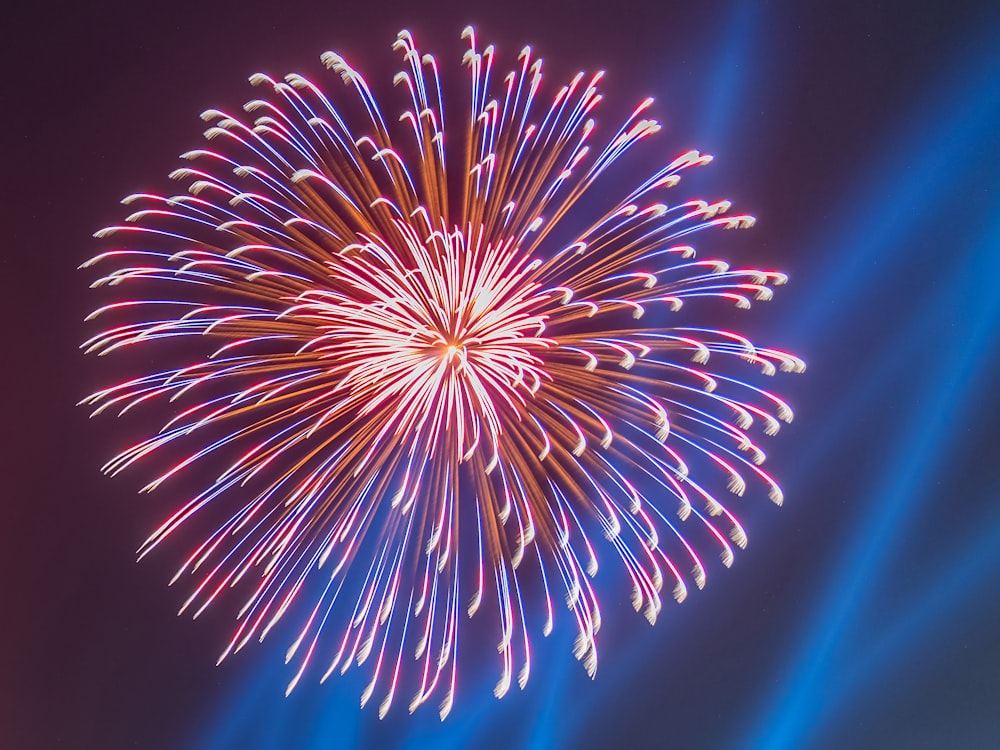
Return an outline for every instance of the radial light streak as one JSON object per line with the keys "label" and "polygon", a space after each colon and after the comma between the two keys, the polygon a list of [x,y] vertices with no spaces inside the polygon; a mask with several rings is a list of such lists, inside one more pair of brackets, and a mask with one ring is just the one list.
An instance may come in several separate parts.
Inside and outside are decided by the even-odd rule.
{"label": "radial light streak", "polygon": [[751,431],[773,434],[793,413],[782,400],[733,372],[753,364],[766,375],[805,368],[800,358],[756,345],[735,332],[683,324],[681,306],[710,298],[747,308],[787,279],[781,272],[733,268],[721,260],[696,260],[691,235],[704,229],[749,227],[753,217],[729,214],[728,201],[666,200],[683,173],[712,159],[695,151],[682,154],[563,242],[551,233],[604,171],[659,128],[643,101],[601,149],[591,147],[601,74],[576,76],[546,101],[540,61],[525,47],[514,70],[497,81],[492,46],[481,49],[471,27],[464,61],[471,79],[470,108],[454,142],[446,138],[442,83],[433,56],[420,54],[405,30],[394,43],[408,66],[393,79],[409,97],[409,106],[392,128],[362,76],[334,52],[321,57],[348,90],[320,87],[300,76],[250,78],[265,93],[243,107],[253,120],[211,109],[203,114],[213,147],[183,154],[193,164],[171,174],[187,188],[180,195],[135,194],[122,201],[139,209],[97,236],[118,243],[84,265],[108,269],[93,285],[134,287],[137,297],[110,303],[90,315],[117,321],[83,346],[98,354],[175,337],[190,339],[191,362],[102,389],[85,400],[97,413],[159,400],[177,407],[159,433],[124,450],[104,467],[112,475],[157,452],[180,455],[143,489],[149,492],[181,473],[211,472],[215,479],[162,523],[139,549],[142,558],[185,526],[213,525],[173,578],[194,577],[194,591],[181,609],[197,616],[227,589],[239,588],[245,600],[224,658],[267,634],[291,608],[304,616],[285,660],[299,659],[289,692],[315,659],[324,678],[353,664],[371,665],[362,705],[379,691],[381,717],[404,688],[410,711],[437,694],[443,719],[455,702],[460,622],[490,601],[497,615],[500,673],[496,696],[528,681],[531,631],[551,633],[558,585],[578,627],[574,653],[594,675],[601,614],[594,585],[601,548],[589,538],[599,530],[624,565],[636,610],[655,622],[665,584],[678,602],[706,579],[702,548],[713,545],[727,566],[746,541],[745,529],[710,487],[722,483],[739,496],[754,481],[780,504],[780,487],[758,467],[765,458]]}

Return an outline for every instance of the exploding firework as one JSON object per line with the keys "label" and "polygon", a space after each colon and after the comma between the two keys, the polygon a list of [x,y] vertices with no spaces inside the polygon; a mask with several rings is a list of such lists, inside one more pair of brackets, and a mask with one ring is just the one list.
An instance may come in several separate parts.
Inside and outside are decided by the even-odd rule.
{"label": "exploding firework", "polygon": [[402,690],[411,710],[437,694],[443,719],[454,703],[460,621],[488,604],[499,634],[499,696],[527,680],[531,663],[529,633],[550,633],[561,597],[579,628],[574,653],[594,675],[601,614],[593,581],[602,549],[620,558],[636,609],[655,622],[664,588],[678,601],[705,582],[704,550],[713,545],[727,566],[747,538],[739,521],[714,493],[723,484],[739,496],[750,478],[781,503],[780,487],[759,467],[765,457],[751,434],[773,434],[792,414],[783,400],[740,378],[740,367],[799,372],[804,363],[787,353],[755,346],[739,333],[693,325],[689,303],[707,297],[745,308],[786,280],[781,272],[732,268],[721,260],[696,259],[690,236],[704,229],[748,227],[753,217],[728,214],[729,203],[668,199],[682,173],[712,157],[686,152],[584,221],[563,219],[601,174],[660,126],[644,115],[653,101],[642,101],[601,149],[591,148],[601,75],[578,75],[549,96],[543,95],[541,62],[526,47],[505,77],[494,72],[494,47],[480,48],[470,27],[464,63],[470,74],[469,107],[450,138],[437,63],[401,31],[395,44],[406,64],[394,81],[410,101],[392,127],[361,74],[333,52],[321,59],[346,85],[317,85],[299,75],[250,77],[263,94],[245,105],[247,118],[209,109],[208,146],[182,155],[191,163],[170,175],[186,187],[180,195],[136,194],[122,201],[137,208],[122,224],[96,233],[117,243],[84,265],[106,270],[94,285],[136,290],[90,315],[115,322],[84,345],[100,355],[183,336],[185,361],[97,392],[85,400],[97,413],[162,400],[172,407],[159,432],[123,451],[103,468],[113,475],[156,452],[167,461],[146,492],[185,472],[213,477],[154,531],[138,552],[143,557],[184,527],[200,536],[174,578],[191,577],[194,591],[181,608],[197,616],[228,588],[243,592],[237,628],[220,659],[265,636],[291,608],[300,618],[286,660],[298,660],[290,691],[311,662],[321,662],[323,678],[357,663],[371,670],[362,705],[379,689],[382,716]]}

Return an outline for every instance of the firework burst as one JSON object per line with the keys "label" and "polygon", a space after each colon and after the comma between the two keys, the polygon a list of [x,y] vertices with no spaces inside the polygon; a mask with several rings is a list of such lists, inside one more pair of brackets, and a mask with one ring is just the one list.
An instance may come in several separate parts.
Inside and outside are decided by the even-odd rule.
{"label": "firework burst", "polygon": [[98,391],[84,401],[98,413],[160,400],[172,404],[170,418],[156,434],[124,450],[104,467],[112,475],[155,452],[172,457],[146,491],[181,473],[211,472],[212,480],[157,528],[139,550],[142,558],[184,526],[212,526],[177,571],[195,589],[181,610],[198,615],[228,588],[243,592],[236,631],[220,659],[263,637],[294,607],[300,622],[286,658],[298,662],[289,691],[314,661],[324,676],[364,663],[371,674],[361,704],[379,690],[381,716],[404,689],[411,710],[437,694],[443,719],[454,703],[460,621],[489,603],[499,632],[499,696],[529,678],[531,632],[550,633],[560,597],[579,628],[574,652],[593,675],[601,617],[593,579],[604,537],[629,576],[634,608],[655,622],[664,588],[678,601],[705,580],[704,549],[713,544],[727,566],[747,536],[712,487],[724,484],[738,496],[752,479],[780,504],[782,491],[759,466],[765,457],[752,433],[773,434],[792,413],[781,399],[739,378],[736,365],[799,372],[803,362],[787,353],[755,346],[737,332],[680,324],[683,303],[708,297],[746,307],[786,280],[780,272],[731,268],[724,261],[697,259],[689,236],[704,229],[749,227],[753,217],[728,214],[728,201],[668,200],[682,173],[711,159],[696,152],[683,153],[562,241],[551,233],[607,167],[660,128],[641,103],[602,148],[591,148],[600,75],[578,75],[549,96],[543,95],[541,62],[526,47],[506,76],[494,72],[494,47],[480,48],[470,27],[464,62],[471,80],[468,113],[449,138],[437,65],[402,31],[395,44],[407,67],[394,80],[411,102],[391,128],[362,76],[334,52],[321,58],[346,86],[319,86],[300,76],[250,78],[263,93],[238,116],[207,110],[209,146],[182,155],[192,164],[171,173],[186,191],[170,197],[144,193],[123,200],[137,209],[120,225],[97,232],[116,244],[84,265],[105,270],[94,286],[137,290],[89,316],[115,322],[84,345],[97,354],[184,336],[193,360]]}

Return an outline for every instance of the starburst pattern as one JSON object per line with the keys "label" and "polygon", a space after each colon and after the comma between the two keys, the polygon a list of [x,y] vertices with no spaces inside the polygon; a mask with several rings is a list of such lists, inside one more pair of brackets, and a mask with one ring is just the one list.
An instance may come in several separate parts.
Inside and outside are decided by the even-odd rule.
{"label": "starburst pattern", "polygon": [[678,602],[707,575],[700,548],[714,544],[726,566],[747,537],[734,514],[716,497],[713,482],[741,495],[751,478],[780,504],[782,491],[764,471],[754,431],[773,434],[792,412],[780,398],[739,377],[739,367],[801,371],[801,359],[757,346],[738,333],[682,323],[682,304],[710,297],[744,307],[769,297],[785,275],[696,258],[690,236],[705,229],[750,227],[752,216],[728,214],[730,203],[667,199],[683,172],[711,160],[695,151],[681,155],[573,232],[564,217],[601,174],[660,126],[645,115],[653,100],[642,101],[601,149],[591,149],[600,75],[578,75],[546,99],[540,61],[525,47],[511,73],[497,77],[492,45],[481,50],[471,27],[464,61],[471,78],[467,116],[451,142],[436,62],[401,31],[396,44],[408,67],[394,78],[411,102],[391,128],[363,77],[336,53],[321,57],[347,89],[315,85],[300,75],[250,78],[265,94],[244,105],[252,120],[210,109],[207,147],[183,154],[192,164],[170,175],[187,186],[181,195],[137,194],[123,200],[138,207],[122,224],[97,233],[117,243],[84,265],[106,268],[94,285],[135,289],[133,298],[107,304],[89,317],[118,320],[84,345],[98,354],[183,336],[192,360],[97,392],[85,400],[97,413],[165,400],[174,410],[160,431],[123,451],[104,468],[113,475],[156,452],[171,462],[145,489],[151,491],[179,473],[215,477],[157,528],[139,551],[143,557],[184,526],[209,528],[174,578],[192,577],[194,591],[181,609],[197,615],[229,588],[244,592],[237,629],[222,658],[268,633],[291,608],[302,618],[286,658],[299,660],[289,691],[313,661],[323,661],[325,674],[366,663],[371,675],[362,704],[381,686],[380,716],[408,684],[410,711],[437,693],[443,719],[454,703],[460,621],[492,601],[499,633],[500,696],[529,677],[531,632],[550,633],[561,591],[578,628],[575,654],[594,674],[601,616],[594,584],[603,535],[629,575],[634,607],[655,622],[665,585]]}

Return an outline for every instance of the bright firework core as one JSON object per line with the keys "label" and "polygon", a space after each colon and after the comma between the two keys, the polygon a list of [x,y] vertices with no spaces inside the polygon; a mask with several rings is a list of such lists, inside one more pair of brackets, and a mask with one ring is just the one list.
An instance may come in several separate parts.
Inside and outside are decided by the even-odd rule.
{"label": "bright firework core", "polygon": [[303,348],[321,353],[329,374],[351,398],[328,417],[354,409],[364,418],[391,404],[393,417],[385,422],[372,445],[374,453],[383,441],[405,439],[411,456],[423,452],[432,457],[445,446],[464,462],[480,447],[496,462],[504,419],[520,419],[526,398],[537,391],[546,375],[538,354],[552,342],[540,337],[545,328],[543,311],[550,299],[529,276],[540,264],[527,262],[512,240],[485,245],[482,233],[435,232],[423,242],[409,225],[397,221],[396,228],[407,243],[405,252],[391,249],[379,238],[367,237],[329,261],[331,287],[343,287],[343,292],[314,290],[301,294],[285,316],[314,323],[320,334]]}
{"label": "bright firework core", "polygon": [[[654,623],[667,595],[683,602],[690,583],[706,583],[705,549],[729,565],[747,537],[734,512],[719,499],[722,485],[741,496],[751,480],[779,504],[782,490],[764,470],[760,435],[772,435],[793,413],[780,398],[758,386],[753,372],[802,371],[802,360],[779,350],[758,347],[737,332],[679,322],[681,306],[728,303],[745,310],[785,281],[785,274],[696,257],[693,235],[707,229],[749,227],[753,217],[729,214],[730,203],[674,197],[683,172],[712,160],[696,151],[685,152],[574,228],[565,216],[607,169],[660,126],[644,116],[653,100],[641,102],[604,146],[591,146],[601,73],[576,77],[553,92],[542,86],[541,62],[525,47],[510,72],[494,72],[494,47],[481,48],[471,27],[466,32],[469,115],[445,132],[442,80],[434,57],[420,54],[406,31],[395,42],[407,66],[393,81],[410,98],[401,116],[386,117],[363,77],[334,52],[321,58],[345,83],[256,74],[249,79],[262,93],[239,116],[209,109],[208,146],[182,155],[189,165],[170,174],[186,188],[177,195],[135,194],[122,201],[134,208],[123,224],[96,233],[113,245],[84,265],[104,269],[94,286],[134,292],[89,316],[115,321],[83,346],[100,355],[177,338],[191,349],[182,361],[100,391],[85,400],[98,413],[160,402],[170,411],[160,432],[122,451],[104,467],[112,475],[140,461],[174,455],[143,491],[164,487],[177,507],[140,548],[143,557],[185,528],[211,529],[185,558],[175,578],[190,579],[193,592],[180,609],[196,616],[232,588],[239,591],[238,627],[219,661],[269,633],[288,613],[298,630],[285,656],[299,661],[288,690],[318,661],[322,678],[359,664],[371,673],[361,704],[379,691],[382,716],[402,691],[411,710],[437,695],[442,719],[452,709],[457,681],[460,623],[486,606],[497,632],[500,674],[496,696],[529,679],[532,634],[550,634],[563,600],[578,631],[574,652],[593,676],[602,615],[594,583],[600,557],[617,557],[629,578],[633,607]],[[188,474],[201,490],[178,497],[177,474]],[[571,241],[552,239],[556,224]]]}

